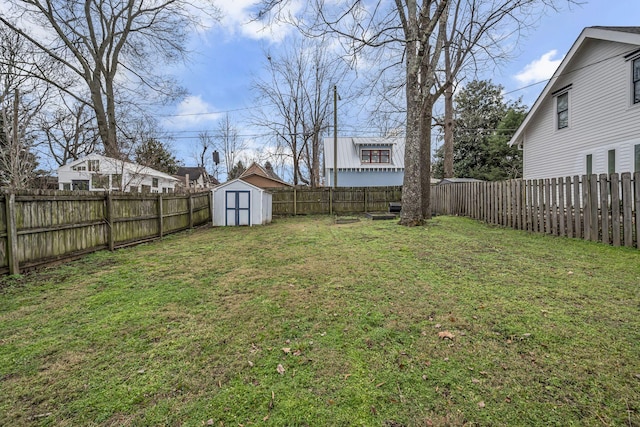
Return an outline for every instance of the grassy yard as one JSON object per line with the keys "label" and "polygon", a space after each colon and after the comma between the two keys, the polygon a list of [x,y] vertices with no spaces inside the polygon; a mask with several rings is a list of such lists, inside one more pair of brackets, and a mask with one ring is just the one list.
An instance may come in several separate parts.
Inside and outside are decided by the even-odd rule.
{"label": "grassy yard", "polygon": [[328,217],[281,219],[266,227],[204,229],[168,237],[161,241],[111,253],[97,253],[67,265],[0,280],[0,425],[108,425],[321,426],[537,425],[640,426],[640,251],[491,227],[464,218],[438,217],[422,228],[403,228],[390,221],[364,221],[336,226]]}

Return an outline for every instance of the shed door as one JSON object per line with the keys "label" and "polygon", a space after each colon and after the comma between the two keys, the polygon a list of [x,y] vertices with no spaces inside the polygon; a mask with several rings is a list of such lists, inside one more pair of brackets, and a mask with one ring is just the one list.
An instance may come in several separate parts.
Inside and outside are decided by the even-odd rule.
{"label": "shed door", "polygon": [[226,191],[226,225],[231,226],[246,225],[250,225],[250,191]]}

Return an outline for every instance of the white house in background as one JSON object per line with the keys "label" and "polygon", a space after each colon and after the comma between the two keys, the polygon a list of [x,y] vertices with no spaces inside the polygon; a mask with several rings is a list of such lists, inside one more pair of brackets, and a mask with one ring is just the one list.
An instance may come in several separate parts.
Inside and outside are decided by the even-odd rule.
{"label": "white house in background", "polygon": [[[337,141],[337,186],[344,187],[402,186],[404,177],[404,161],[405,139],[397,137],[339,137]],[[326,186],[333,186],[334,174],[334,137],[326,137],[324,141],[324,174]]]}
{"label": "white house in background", "polygon": [[71,162],[57,169],[59,188],[61,190],[115,191],[155,193],[168,193],[174,191],[178,179],[169,175],[151,168],[95,154],[92,154],[83,158]]}
{"label": "white house in background", "polygon": [[588,27],[583,30],[538,98],[525,119],[509,143],[523,149],[524,179],[538,179],[588,174],[617,173],[640,171],[640,27]]}

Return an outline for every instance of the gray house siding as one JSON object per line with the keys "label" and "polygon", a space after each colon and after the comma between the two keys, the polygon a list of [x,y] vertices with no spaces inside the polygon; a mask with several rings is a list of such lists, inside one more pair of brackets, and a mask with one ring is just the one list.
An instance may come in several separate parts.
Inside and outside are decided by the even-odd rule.
{"label": "gray house siding", "polygon": [[[404,172],[400,171],[344,171],[338,170],[338,187],[366,187],[389,186],[401,186],[403,183]],[[333,169],[329,167],[328,172],[330,179],[333,179]]]}
{"label": "gray house siding", "polygon": [[[404,138],[394,137],[340,137],[337,141],[337,156],[334,157],[334,138],[324,138],[324,177],[326,186],[333,186],[334,158],[337,160],[338,179],[337,184],[341,187],[394,186],[402,185],[404,173],[404,149],[405,143]],[[374,161],[370,162],[362,161],[361,156],[362,150],[389,150],[389,156],[388,161],[382,161],[378,163]]]}

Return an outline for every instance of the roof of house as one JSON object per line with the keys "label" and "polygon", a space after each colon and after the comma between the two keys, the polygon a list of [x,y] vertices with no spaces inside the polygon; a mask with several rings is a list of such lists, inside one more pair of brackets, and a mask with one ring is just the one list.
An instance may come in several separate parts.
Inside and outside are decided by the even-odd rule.
{"label": "roof of house", "polygon": [[[405,139],[402,137],[339,137],[337,140],[337,169],[352,169],[357,168],[362,169],[397,168],[404,169],[404,161]],[[391,164],[362,163],[359,154],[358,148],[366,147],[377,148],[390,147],[391,151]],[[324,141],[325,168],[333,168],[334,162],[334,137],[326,137]]]}
{"label": "roof of house", "polygon": [[480,182],[484,182],[482,180],[471,178],[455,178],[451,177],[453,178],[444,178],[437,184],[442,185],[458,183]]}
{"label": "roof of house", "polygon": [[174,174],[178,176],[185,177],[188,173],[190,180],[197,180],[199,179],[201,175],[205,174],[206,176],[206,171],[202,170],[204,169],[200,167],[195,166],[197,167],[179,167],[176,173]]}
{"label": "roof of house", "polygon": [[72,167],[88,160],[98,160],[111,163],[118,168],[122,168],[139,175],[145,175],[159,177],[169,180],[178,181],[178,179],[168,174],[159,171],[152,168],[129,162],[108,157],[95,153],[73,161],[65,165],[59,167],[58,171],[62,170],[66,171],[71,170]]}
{"label": "roof of house", "polygon": [[268,169],[262,166],[255,162],[254,162],[241,174],[240,179],[245,178],[254,175],[260,176],[287,186],[291,185],[282,180],[272,169]]}
{"label": "roof of house", "polygon": [[556,81],[564,72],[567,67],[571,62],[574,56],[585,43],[587,41],[591,39],[615,42],[640,46],[640,27],[617,27],[595,26],[585,28],[581,33],[561,62],[559,66],[547,83],[543,90],[536,100],[525,119],[516,131],[509,143],[511,145],[518,144],[522,139],[525,130],[540,106],[546,98],[553,88]]}

